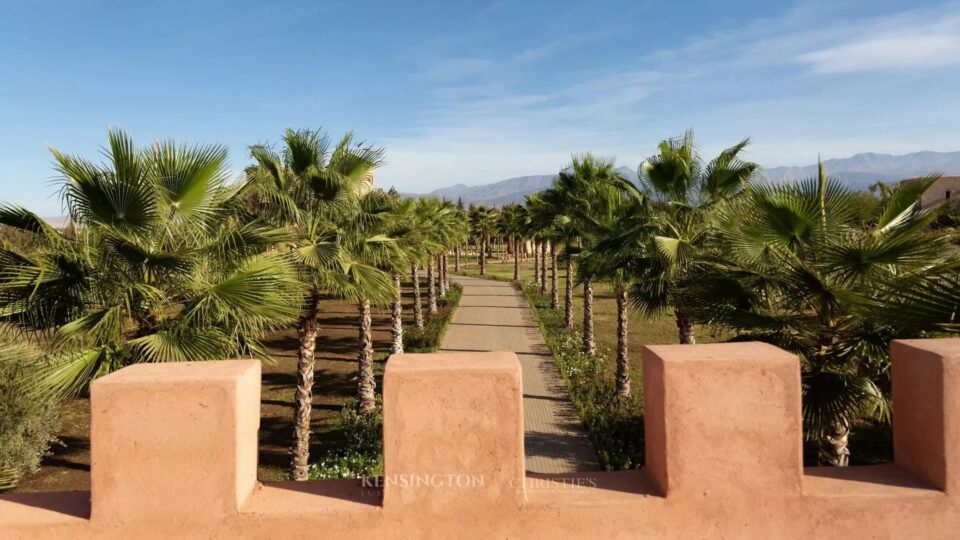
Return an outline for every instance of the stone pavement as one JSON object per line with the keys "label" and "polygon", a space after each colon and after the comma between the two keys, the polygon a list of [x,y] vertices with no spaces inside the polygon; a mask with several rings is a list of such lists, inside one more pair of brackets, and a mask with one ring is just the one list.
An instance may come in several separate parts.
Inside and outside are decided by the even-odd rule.
{"label": "stone pavement", "polygon": [[450,277],[464,286],[463,296],[441,345],[440,351],[514,351],[522,363],[524,406],[526,470],[535,473],[560,473],[599,470],[598,460],[579,417],[569,398],[566,388],[525,299],[512,283],[459,276]]}

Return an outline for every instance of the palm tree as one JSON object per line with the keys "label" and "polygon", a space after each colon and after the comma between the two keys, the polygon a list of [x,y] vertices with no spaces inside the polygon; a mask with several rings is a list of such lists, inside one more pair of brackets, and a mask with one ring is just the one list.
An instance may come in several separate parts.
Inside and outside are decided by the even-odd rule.
{"label": "palm tree", "polygon": [[393,270],[404,264],[405,256],[395,239],[386,235],[393,218],[391,200],[382,190],[376,190],[363,194],[360,199],[359,212],[343,220],[338,241],[340,245],[347,247],[346,252],[351,257],[343,261],[351,266],[358,265],[377,268],[383,272],[381,278],[393,278],[394,282],[391,288],[366,286],[357,277],[349,280],[354,287],[353,295],[358,303],[359,322],[358,327],[358,368],[357,411],[362,414],[372,413],[376,408],[374,365],[374,354],[372,334],[371,304],[391,302],[395,307],[399,293]]}
{"label": "palm tree", "polygon": [[[416,199],[401,198],[397,193],[391,193],[389,198],[390,210],[390,218],[386,235],[394,240],[396,248],[395,256],[387,261],[394,283],[394,294],[391,304],[391,354],[400,354],[404,353],[403,334],[402,282],[402,273],[418,258],[422,240],[422,229],[417,226]],[[423,324],[421,312],[420,326]]]}
{"label": "palm tree", "polygon": [[539,285],[541,282],[540,243],[539,236],[541,224],[537,212],[538,205],[541,205],[540,198],[540,192],[525,196],[523,208],[524,219],[523,228],[524,235],[532,240],[532,245],[534,257],[534,276],[533,283]]}
{"label": "palm tree", "polygon": [[692,131],[680,138],[660,142],[658,154],[646,160],[639,168],[641,189],[653,202],[654,213],[649,223],[638,224],[634,230],[621,237],[625,243],[636,243],[637,239],[648,238],[651,245],[646,258],[635,265],[639,273],[633,279],[629,294],[632,303],[645,314],[652,315],[672,306],[678,329],[680,344],[694,344],[695,340],[691,311],[697,303],[697,298],[682,293],[685,287],[695,284],[691,277],[701,263],[699,257],[707,246],[712,232],[710,216],[715,207],[736,196],[748,185],[758,168],[755,163],[742,161],[738,155],[749,143],[748,138],[727,149],[710,162],[704,163],[694,148]]}
{"label": "palm tree", "polygon": [[296,325],[299,342],[298,355],[298,379],[295,397],[291,474],[294,480],[306,480],[308,473],[310,426],[315,359],[315,343],[318,330],[316,320],[322,295],[329,294],[339,297],[359,299],[392,295],[393,285],[389,275],[365,261],[364,251],[369,243],[379,242],[378,234],[364,239],[362,230],[350,225],[360,211],[361,197],[372,189],[374,171],[382,161],[383,150],[355,142],[349,132],[331,150],[329,138],[318,130],[286,130],[280,154],[267,145],[252,145],[251,154],[258,164],[247,172],[253,187],[250,194],[250,205],[257,214],[283,227],[292,237],[290,244],[302,280],[305,284],[303,307]]}
{"label": "palm tree", "polygon": [[530,233],[539,243],[539,282],[541,294],[546,294],[547,290],[546,263],[549,240],[552,231],[555,207],[544,200],[542,192],[526,196],[526,205],[528,217],[528,229]]}
{"label": "palm tree", "polygon": [[936,214],[916,209],[920,194],[935,180],[931,178],[894,190],[884,203],[879,220],[865,227],[857,219],[852,203],[854,194],[826,176],[821,165],[819,176],[791,185],[757,185],[717,212],[719,236],[714,260],[700,272],[698,288],[688,291],[700,299],[696,317],[704,322],[737,329],[741,339],[764,340],[799,355],[802,361],[803,412],[807,438],[818,442],[820,463],[843,466],[849,462],[848,436],[852,425],[888,419],[889,371],[888,343],[891,338],[919,336],[922,331],[960,329],[951,324],[960,301],[955,289],[946,290],[957,281],[957,251],[949,236],[928,229]]}
{"label": "palm tree", "polygon": [[453,241],[454,261],[454,272],[460,272],[461,268],[461,254],[462,246],[468,242],[470,234],[470,223],[469,216],[465,210],[462,199],[458,199],[451,222],[452,226],[451,235]]}
{"label": "palm tree", "polygon": [[[621,237],[623,230],[631,231],[640,229],[649,222],[650,210],[647,198],[615,173],[612,162],[594,161],[585,158],[578,168],[583,170],[584,186],[572,204],[576,211],[574,215],[585,241],[586,247],[580,258],[578,274],[586,289],[595,280],[608,281],[614,286],[617,309],[616,385],[615,396],[621,401],[631,397],[628,338],[628,289],[632,276],[638,273],[635,265],[644,259],[643,253],[647,243],[643,237],[632,234],[625,239]],[[588,356],[596,353],[592,338],[592,320],[587,321],[589,308],[585,298],[584,321],[584,351]],[[634,244],[624,243],[632,240]]]}
{"label": "palm tree", "polygon": [[440,255],[441,279],[442,288],[441,298],[445,298],[450,286],[448,269],[449,263],[449,253],[464,241],[469,233],[469,224],[465,214],[454,205],[447,201],[443,201],[437,217],[439,231],[437,237],[441,245]]}
{"label": "palm tree", "polygon": [[617,369],[617,396],[623,398],[630,396],[627,338],[628,331],[627,300],[628,269],[632,267],[631,257],[637,253],[635,245],[626,250],[598,246],[598,242],[615,241],[627,223],[646,223],[649,215],[645,197],[618,175],[611,160],[603,160],[588,154],[573,157],[571,165],[559,175],[554,188],[562,193],[557,199],[562,201],[567,220],[571,223],[569,234],[585,246],[585,251],[580,254],[578,267],[579,279],[584,285],[583,353],[592,358],[596,352],[593,328],[593,279],[610,280],[614,285],[617,301],[618,324]]}
{"label": "palm tree", "polygon": [[520,267],[520,248],[519,244],[524,229],[526,218],[524,207],[516,204],[508,204],[503,207],[500,214],[500,229],[505,238],[507,238],[514,257],[514,270],[513,277],[514,281],[519,281]]}
{"label": "palm tree", "polygon": [[576,222],[570,217],[573,210],[570,203],[578,184],[578,179],[568,170],[562,170],[551,187],[541,193],[541,200],[549,209],[549,214],[552,220],[549,230],[551,242],[551,284],[551,308],[557,309],[559,303],[557,281],[557,255],[555,246],[562,245],[566,274],[565,284],[564,323],[564,328],[573,328],[573,292],[574,284],[573,275],[574,245],[579,239]]}
{"label": "palm tree", "polygon": [[0,249],[0,310],[3,320],[25,329],[25,337],[50,338],[50,347],[33,383],[47,395],[63,396],[85,392],[92,379],[131,364],[241,357],[270,357],[258,338],[293,321],[298,311],[300,286],[289,257],[264,252],[287,237],[285,233],[244,215],[243,200],[250,183],[228,184],[227,151],[221,146],[181,146],[168,141],[137,149],[132,139],[120,130],[109,131],[105,163],[99,164],[53,150],[62,194],[72,225],[57,231],[32,212],[18,206],[0,206],[0,223],[33,237],[36,249],[32,254]]}
{"label": "palm tree", "polygon": [[427,269],[427,297],[428,313],[431,317],[438,312],[437,301],[437,274],[435,270],[438,260],[437,255],[443,248],[444,233],[442,224],[443,214],[449,211],[440,200],[424,198],[418,200],[417,209],[417,218],[416,223],[421,232],[420,259],[426,261]]}
{"label": "palm tree", "polygon": [[487,252],[491,233],[495,230],[496,224],[496,211],[482,205],[474,209],[470,216],[471,226],[478,241],[478,258],[480,270],[480,275],[485,275]]}

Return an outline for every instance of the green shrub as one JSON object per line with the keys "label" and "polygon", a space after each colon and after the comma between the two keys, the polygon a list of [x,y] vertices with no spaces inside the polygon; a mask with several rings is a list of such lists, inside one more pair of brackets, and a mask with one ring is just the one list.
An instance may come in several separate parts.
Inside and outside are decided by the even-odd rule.
{"label": "green shrub", "polygon": [[435,352],[439,347],[441,341],[448,327],[454,311],[462,296],[462,287],[458,284],[452,283],[445,298],[438,300],[438,311],[437,315],[426,320],[423,329],[419,329],[414,326],[404,327],[404,351],[411,353],[422,353]]}
{"label": "green shrub", "polygon": [[314,480],[373,478],[382,475],[382,456],[372,456],[361,454],[343,453],[339,455],[326,456],[318,462],[310,464],[309,473],[309,479]]}
{"label": "green shrub", "polygon": [[14,488],[20,475],[37,471],[41,460],[47,454],[59,427],[58,404],[51,398],[30,390],[29,378],[32,366],[40,355],[19,336],[14,335],[8,330],[0,327],[0,491]]}
{"label": "green shrub", "polygon": [[533,309],[548,346],[569,392],[571,399],[588,431],[589,436],[604,468],[611,470],[637,469],[644,465],[644,428],[641,396],[624,401],[615,399],[615,382],[613,376],[606,368],[610,360],[610,351],[601,348],[592,359],[581,352],[582,337],[580,333],[564,329],[562,315],[559,311],[550,309],[548,301],[540,295],[538,286],[530,281],[521,285],[525,296]]}
{"label": "green shrub", "polygon": [[352,401],[345,404],[336,418],[334,430],[330,440],[333,444],[326,449],[319,461],[310,465],[309,479],[336,479],[374,477],[382,475],[383,464],[382,405],[378,400],[377,407],[373,413],[360,414],[356,410],[356,402]]}

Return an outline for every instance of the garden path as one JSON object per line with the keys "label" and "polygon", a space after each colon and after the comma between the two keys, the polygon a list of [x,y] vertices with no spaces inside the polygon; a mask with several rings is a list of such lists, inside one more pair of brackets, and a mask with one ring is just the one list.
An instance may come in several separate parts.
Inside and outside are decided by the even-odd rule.
{"label": "garden path", "polygon": [[512,283],[461,276],[450,277],[463,286],[463,295],[450,326],[441,343],[440,351],[512,351],[518,355],[522,368],[526,466],[528,473],[560,473],[599,470],[597,456],[590,443],[585,429],[568,395],[567,390],[525,299]]}

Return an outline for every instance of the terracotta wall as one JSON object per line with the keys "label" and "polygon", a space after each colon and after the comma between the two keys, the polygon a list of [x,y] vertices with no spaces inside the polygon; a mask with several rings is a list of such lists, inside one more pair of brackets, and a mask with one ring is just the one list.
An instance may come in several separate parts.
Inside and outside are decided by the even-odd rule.
{"label": "terracotta wall", "polygon": [[773,347],[754,343],[649,347],[644,354],[648,467],[642,471],[541,476],[524,474],[521,374],[513,353],[468,353],[398,356],[389,361],[384,380],[385,477],[380,485],[349,481],[259,484],[255,479],[260,370],[257,361],[238,361],[134,366],[98,380],[92,390],[92,493],[18,494],[0,496],[0,538],[431,538],[960,538],[960,339],[894,342],[895,465],[803,470],[801,461],[800,376],[797,358]]}

